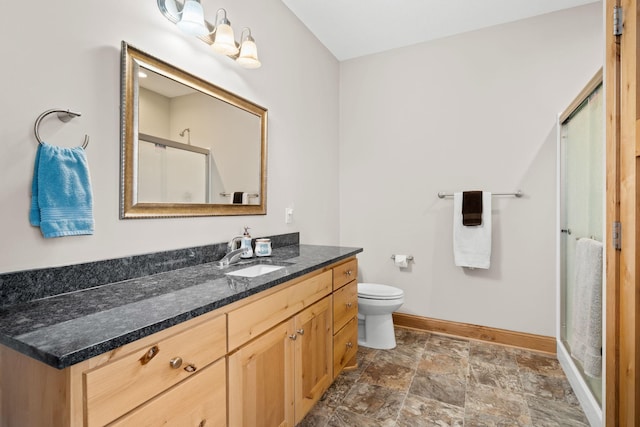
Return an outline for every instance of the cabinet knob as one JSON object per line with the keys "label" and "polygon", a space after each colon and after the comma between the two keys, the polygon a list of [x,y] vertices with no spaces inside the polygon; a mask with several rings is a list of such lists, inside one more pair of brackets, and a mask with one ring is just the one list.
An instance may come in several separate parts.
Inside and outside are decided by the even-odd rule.
{"label": "cabinet knob", "polygon": [[353,346],[354,345],[350,342],[347,342],[346,345],[348,348],[352,348]]}
{"label": "cabinet knob", "polygon": [[171,367],[171,368],[176,369],[180,368],[182,364],[182,360],[180,357],[176,357],[172,359],[171,359],[169,363]]}
{"label": "cabinet knob", "polygon": [[198,369],[192,364],[188,364],[188,365],[184,367],[184,370],[191,373],[196,371]]}
{"label": "cabinet knob", "polygon": [[302,328],[296,331],[299,335],[304,335],[304,329]]}
{"label": "cabinet knob", "polygon": [[343,273],[347,276],[351,276],[352,274],[352,270],[347,270]]}
{"label": "cabinet knob", "polygon": [[346,305],[347,308],[351,308],[353,304],[351,303],[353,302],[347,302]]}
{"label": "cabinet knob", "polygon": [[289,335],[289,337],[291,340],[295,340],[297,339],[297,335],[295,334],[291,334],[293,335]]}

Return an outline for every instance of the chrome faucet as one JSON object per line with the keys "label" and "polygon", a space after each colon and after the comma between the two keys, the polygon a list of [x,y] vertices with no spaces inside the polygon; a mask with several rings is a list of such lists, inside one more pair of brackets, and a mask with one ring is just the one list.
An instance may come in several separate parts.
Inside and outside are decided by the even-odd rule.
{"label": "chrome faucet", "polygon": [[238,248],[238,244],[241,243],[242,236],[237,236],[228,242],[227,247],[227,252],[222,259],[218,260],[216,266],[220,268],[226,267],[237,262],[241,260],[241,255],[247,250],[244,248]]}
{"label": "chrome faucet", "polygon": [[241,255],[245,252],[245,248],[239,249],[233,250],[229,252],[221,259],[217,263],[217,267],[223,268],[235,263],[241,260]]}

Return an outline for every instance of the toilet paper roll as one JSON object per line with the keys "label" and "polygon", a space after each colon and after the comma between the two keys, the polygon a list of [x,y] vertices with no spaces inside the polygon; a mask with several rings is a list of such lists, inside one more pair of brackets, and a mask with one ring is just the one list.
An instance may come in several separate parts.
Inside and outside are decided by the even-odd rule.
{"label": "toilet paper roll", "polygon": [[408,267],[408,264],[407,255],[395,255],[394,260],[395,266],[397,267],[404,268]]}

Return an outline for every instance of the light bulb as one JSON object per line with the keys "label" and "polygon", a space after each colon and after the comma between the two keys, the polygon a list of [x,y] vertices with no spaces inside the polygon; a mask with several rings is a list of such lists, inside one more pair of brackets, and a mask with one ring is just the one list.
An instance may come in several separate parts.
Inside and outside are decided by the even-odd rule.
{"label": "light bulb", "polygon": [[181,13],[181,20],[176,24],[180,30],[189,35],[196,36],[202,36],[208,34],[209,32],[204,22],[204,14],[202,6],[198,0],[186,0]]}
{"label": "light bulb", "polygon": [[235,39],[234,37],[233,30],[229,24],[218,24],[215,34],[214,40],[212,45],[212,49],[217,52],[225,55],[232,56],[237,54],[239,50],[235,43]]}
{"label": "light bulb", "polygon": [[245,68],[259,68],[261,64],[258,58],[257,47],[254,41],[251,37],[248,37],[242,44],[240,51],[240,54],[236,61]]}

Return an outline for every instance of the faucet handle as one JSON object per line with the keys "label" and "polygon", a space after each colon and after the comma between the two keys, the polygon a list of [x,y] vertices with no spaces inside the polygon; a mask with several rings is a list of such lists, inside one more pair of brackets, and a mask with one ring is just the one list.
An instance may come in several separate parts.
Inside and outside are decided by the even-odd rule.
{"label": "faucet handle", "polygon": [[230,252],[239,248],[242,238],[242,236],[236,236],[229,241],[227,245],[227,252]]}

